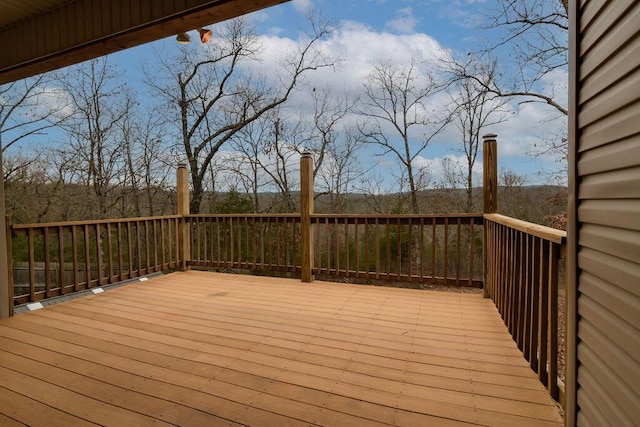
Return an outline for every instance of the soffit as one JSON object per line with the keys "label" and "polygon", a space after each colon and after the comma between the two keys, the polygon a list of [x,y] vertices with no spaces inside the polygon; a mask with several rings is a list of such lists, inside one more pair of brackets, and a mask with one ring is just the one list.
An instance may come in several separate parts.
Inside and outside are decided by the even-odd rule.
{"label": "soffit", "polygon": [[166,37],[181,32],[216,23],[290,0],[1,0],[0,6],[0,84],[48,71]]}
{"label": "soffit", "polygon": [[21,22],[46,13],[72,2],[74,0],[3,0],[0,3],[0,30],[6,27],[14,25]]}

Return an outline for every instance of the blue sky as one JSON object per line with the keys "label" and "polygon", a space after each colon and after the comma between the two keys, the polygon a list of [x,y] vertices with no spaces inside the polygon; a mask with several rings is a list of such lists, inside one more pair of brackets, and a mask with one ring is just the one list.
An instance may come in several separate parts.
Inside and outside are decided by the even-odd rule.
{"label": "blue sky", "polygon": [[[369,63],[383,62],[406,64],[413,60],[427,65],[439,49],[463,55],[478,49],[481,42],[489,42],[497,35],[477,28],[495,6],[492,0],[359,0],[345,1],[295,0],[252,14],[250,18],[256,27],[264,50],[264,70],[274,65],[279,54],[299,42],[300,31],[305,25],[305,14],[311,8],[317,8],[336,26],[336,32],[330,39],[323,42],[322,48],[332,52],[340,52],[343,60],[336,73],[319,73],[312,77],[317,85],[339,87],[356,93],[362,90],[362,80],[370,68]],[[509,105],[511,119],[484,131],[498,134],[499,148],[499,167],[527,176],[529,185],[547,182],[546,172],[557,168],[558,157],[550,155],[535,158],[531,154],[547,139],[562,134],[565,125],[562,119],[557,121],[555,112],[542,105],[514,101]],[[142,93],[146,90],[142,82],[141,64],[152,59],[154,50],[161,49],[171,52],[181,48],[172,37],[111,55],[110,60],[127,73],[129,84]],[[455,160],[462,157],[458,131],[452,127],[438,136],[419,159],[419,164],[431,168],[434,181],[440,178],[442,160],[446,157]],[[362,154],[363,162],[369,164],[380,162],[379,169],[390,175],[394,173],[393,160],[375,157],[375,150],[370,147]],[[559,70],[546,81],[550,88],[566,85],[566,70]],[[478,178],[482,175],[482,162],[480,157],[473,171]],[[551,90],[541,86],[542,91]]]}
{"label": "blue sky", "polygon": [[[296,41],[305,22],[305,12],[311,8],[318,8],[337,28],[336,35],[326,44],[329,50],[343,49],[347,58],[337,76],[318,76],[326,84],[351,88],[357,86],[366,72],[364,61],[384,61],[406,63],[413,58],[427,62],[434,49],[443,49],[461,54],[477,50],[481,43],[489,42],[498,35],[477,27],[495,7],[493,0],[361,0],[343,1],[295,0],[252,14],[251,18],[261,36],[267,52],[276,55],[280,48]],[[563,132],[564,121],[552,119],[557,116],[553,110],[539,104],[520,104],[516,100],[510,104],[512,117],[506,122],[485,131],[499,134],[499,166],[527,176],[528,182],[534,184],[547,182],[546,172],[557,168],[559,158],[550,155],[535,157],[530,155],[543,144],[543,140],[556,137]],[[457,131],[452,128],[442,134],[425,152],[423,163],[429,166],[437,179],[441,160],[446,156],[456,159],[461,157]],[[150,44],[115,55],[114,59],[126,69],[135,81],[140,62],[151,52]],[[560,70],[547,81],[552,88],[566,84],[566,70]],[[163,49],[178,49],[172,37],[152,44]],[[481,159],[479,159],[474,173],[481,177]],[[377,161],[373,157],[366,162]]]}

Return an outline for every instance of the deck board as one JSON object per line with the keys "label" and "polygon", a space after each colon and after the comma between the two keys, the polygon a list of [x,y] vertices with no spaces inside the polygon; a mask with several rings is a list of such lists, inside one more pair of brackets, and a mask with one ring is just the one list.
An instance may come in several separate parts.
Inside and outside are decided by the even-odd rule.
{"label": "deck board", "polygon": [[51,425],[70,425],[69,419],[81,424],[144,425],[154,423],[180,425],[464,425],[561,425],[562,417],[513,342],[492,303],[477,295],[315,282],[309,285],[293,280],[190,271],[175,273],[78,299],[0,321],[0,415],[19,423],[38,424],[39,414],[50,413]]}

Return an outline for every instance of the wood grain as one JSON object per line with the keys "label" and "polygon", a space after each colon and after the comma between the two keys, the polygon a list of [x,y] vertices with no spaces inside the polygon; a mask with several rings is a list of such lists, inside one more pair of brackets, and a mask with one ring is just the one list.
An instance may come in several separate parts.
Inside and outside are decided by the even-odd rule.
{"label": "wood grain", "polygon": [[477,295],[319,282],[303,284],[296,280],[190,271],[175,273],[74,300],[0,321],[0,417],[34,425],[41,419],[52,419],[49,425],[94,424],[257,425],[512,425],[561,425],[562,419],[553,401],[521,355],[491,301]]}

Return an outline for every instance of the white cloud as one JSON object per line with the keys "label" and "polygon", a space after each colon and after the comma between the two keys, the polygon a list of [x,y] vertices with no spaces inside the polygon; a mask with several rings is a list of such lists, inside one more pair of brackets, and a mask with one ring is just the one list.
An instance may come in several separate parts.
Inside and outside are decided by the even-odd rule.
{"label": "white cloud", "polygon": [[568,103],[568,73],[566,69],[556,69],[544,75],[542,81],[544,94],[550,96],[562,106],[567,107]]}
{"label": "white cloud", "polygon": [[296,11],[297,11],[302,14],[307,14],[313,7],[313,5],[312,0],[293,0],[292,4]]}
{"label": "white cloud", "polygon": [[[340,60],[335,68],[316,71],[307,75],[306,82],[310,87],[324,88],[329,87],[338,95],[345,93],[355,96],[362,93],[364,79],[372,70],[374,65],[382,62],[390,64],[407,65],[414,61],[419,71],[424,73],[433,68],[433,64],[447,51],[437,40],[424,33],[403,34],[377,31],[364,24],[350,21],[342,21],[332,36],[318,44],[318,49],[323,53],[338,56]],[[537,166],[531,160],[531,154],[539,150],[545,141],[563,134],[566,129],[566,118],[558,118],[556,111],[540,103],[519,103],[522,99],[511,102],[512,114],[508,121],[484,129],[482,133],[498,133],[499,163],[510,169],[518,169],[520,164],[525,164],[523,173],[531,173]],[[422,161],[432,169],[436,181],[441,175],[441,163],[443,158],[459,157],[461,148],[459,131],[452,126],[438,136],[422,155]],[[272,34],[260,36],[260,42],[264,45],[261,69],[264,73],[274,75],[282,72],[280,65],[288,52],[296,52],[299,47],[299,40]],[[566,72],[561,70],[546,77],[542,90],[548,94],[564,92],[566,85]],[[309,115],[313,110],[307,94],[299,93],[291,99],[296,104],[295,115]],[[431,108],[441,108],[450,99],[444,93],[431,99]],[[538,158],[538,162],[554,165],[558,159],[558,153],[549,153]],[[480,171],[481,156],[479,156],[475,171]],[[372,155],[374,149],[370,148],[366,151]],[[351,122],[355,121],[357,117],[350,117]]]}
{"label": "white cloud", "polygon": [[395,32],[408,34],[409,33],[413,33],[417,24],[418,24],[418,20],[413,14],[413,10],[410,6],[405,8],[401,9],[396,13],[396,17],[386,23],[386,27]]}
{"label": "white cloud", "polygon": [[[456,173],[459,180],[457,187],[462,188],[466,179],[468,168],[468,163],[465,155],[448,154],[442,157],[428,158],[419,155],[413,163],[415,167],[424,168],[430,173],[432,185],[444,184],[449,187],[451,183],[447,182],[445,168],[448,167]],[[483,165],[481,159],[477,159],[473,167],[473,178],[474,186],[482,185]]]}
{"label": "white cloud", "polygon": [[476,28],[487,18],[478,12],[479,7],[469,7],[478,3],[485,3],[486,0],[475,1],[471,0],[455,0],[451,1],[436,1],[432,3],[438,3],[437,10],[438,18],[445,19],[455,26],[466,28]]}
{"label": "white cloud", "polygon": [[[393,64],[409,64],[412,60],[416,62],[419,68],[427,67],[442,55],[443,47],[433,38],[425,34],[402,34],[380,33],[362,24],[344,20],[329,39],[322,41],[318,46],[321,51],[340,58],[337,69],[314,73],[313,79],[319,82],[352,88],[361,86],[364,77],[372,71],[372,64],[378,64],[382,62]],[[268,66],[276,66],[286,53],[296,48],[297,41],[285,37],[263,36],[259,39],[264,46],[263,59]]]}
{"label": "white cloud", "polygon": [[259,23],[263,22],[267,22],[271,20],[272,18],[271,14],[269,13],[269,9],[262,9],[257,11],[256,11],[249,14],[248,17],[251,21]]}

